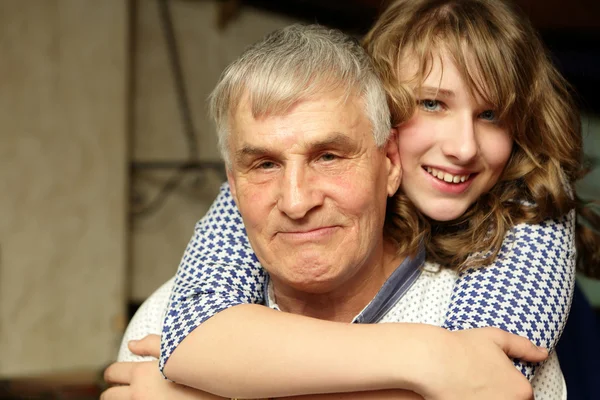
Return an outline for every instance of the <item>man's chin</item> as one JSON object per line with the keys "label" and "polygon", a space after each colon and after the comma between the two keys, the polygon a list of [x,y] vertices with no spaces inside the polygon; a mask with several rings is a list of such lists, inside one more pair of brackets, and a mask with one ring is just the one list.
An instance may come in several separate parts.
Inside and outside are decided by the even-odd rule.
{"label": "man's chin", "polygon": [[292,282],[287,285],[297,291],[302,293],[314,295],[322,295],[333,292],[339,285],[336,281],[314,281],[310,282]]}
{"label": "man's chin", "polygon": [[280,279],[273,278],[274,284],[281,285],[290,290],[302,293],[311,294],[325,294],[333,291],[340,286],[342,279],[339,275],[333,272],[332,267],[322,268],[324,267],[312,268],[304,266],[292,273],[289,269]]}

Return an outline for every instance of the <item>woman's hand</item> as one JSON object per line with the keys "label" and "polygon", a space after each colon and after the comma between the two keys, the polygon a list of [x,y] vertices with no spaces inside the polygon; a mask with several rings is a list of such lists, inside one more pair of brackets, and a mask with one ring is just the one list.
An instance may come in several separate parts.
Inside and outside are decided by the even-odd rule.
{"label": "woman's hand", "polygon": [[[353,393],[291,397],[295,399],[393,399],[404,399],[423,398],[427,400],[507,399],[516,400],[529,400],[533,398],[532,387],[526,378],[514,367],[511,357],[531,362],[541,362],[549,356],[546,350],[537,347],[528,339],[511,334],[496,328],[483,328],[451,332],[441,328],[422,324],[380,324],[379,339],[386,343],[385,350],[371,353],[387,354],[378,364],[388,371],[394,370],[398,362],[407,363],[400,356],[390,351],[389,344],[401,337],[395,329],[411,329],[404,333],[405,343],[402,354],[410,360],[421,360],[411,363],[412,368],[397,372],[398,387],[403,387],[408,390],[397,390],[367,391]],[[150,335],[139,341],[133,341],[128,344],[134,354],[158,357],[160,348],[160,338],[156,335]],[[201,399],[214,399],[219,397],[190,397]],[[162,378],[157,369],[151,372]],[[115,397],[102,400],[120,399],[129,397]],[[136,390],[137,384],[129,384]],[[185,387],[174,385],[181,390]],[[417,394],[407,391],[412,389]],[[139,377],[136,381],[145,380]],[[364,341],[365,345],[372,342]]]}
{"label": "woman's hand", "polygon": [[[170,382],[163,378],[158,369],[158,360],[149,362],[118,362],[111,365],[105,370],[104,377],[105,381],[113,386],[102,393],[101,400],[150,400],[154,399],[161,400],[167,399],[180,400],[218,400],[224,398]],[[128,346],[133,353],[142,356],[150,356],[158,358],[160,350],[160,337],[156,335],[150,335],[139,341],[131,341]]]}
{"label": "woman's hand", "polygon": [[541,362],[549,356],[547,350],[539,348],[526,338],[511,334],[497,328],[483,328],[441,333],[431,338],[429,354],[422,354],[426,359],[435,360],[435,363],[422,372],[424,378],[420,386],[414,390],[428,400],[500,399],[533,400],[533,390],[530,383],[514,366],[511,357],[529,362]]}
{"label": "woman's hand", "polygon": [[158,359],[160,356],[160,336],[155,334],[150,334],[139,340],[133,340],[129,341],[128,346],[131,352],[137,355],[142,356],[149,356]]}

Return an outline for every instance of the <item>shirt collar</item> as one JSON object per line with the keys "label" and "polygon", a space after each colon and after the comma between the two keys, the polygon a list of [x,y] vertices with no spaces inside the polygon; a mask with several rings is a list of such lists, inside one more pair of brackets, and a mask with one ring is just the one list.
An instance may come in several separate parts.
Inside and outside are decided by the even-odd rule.
{"label": "shirt collar", "polygon": [[[353,319],[352,323],[378,323],[386,314],[399,300],[406,292],[420,275],[421,271],[420,267],[425,262],[425,251],[422,245],[414,258],[408,257],[400,264],[388,278],[370,303]],[[279,308],[274,300],[272,285],[268,274],[266,274],[264,293],[265,305],[278,310]]]}

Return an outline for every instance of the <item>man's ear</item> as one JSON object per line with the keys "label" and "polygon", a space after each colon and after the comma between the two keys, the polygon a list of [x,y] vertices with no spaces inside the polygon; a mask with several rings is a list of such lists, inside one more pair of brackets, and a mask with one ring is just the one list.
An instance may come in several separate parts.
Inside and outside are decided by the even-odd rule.
{"label": "man's ear", "polygon": [[235,179],[233,173],[230,168],[231,167],[226,167],[226,172],[227,178],[232,196],[236,204],[238,204],[237,197],[237,195],[235,183]]}
{"label": "man's ear", "polygon": [[400,186],[402,175],[402,171],[398,143],[398,130],[395,128],[391,128],[389,138],[385,146],[387,167],[388,169],[388,196],[390,197],[394,195]]}

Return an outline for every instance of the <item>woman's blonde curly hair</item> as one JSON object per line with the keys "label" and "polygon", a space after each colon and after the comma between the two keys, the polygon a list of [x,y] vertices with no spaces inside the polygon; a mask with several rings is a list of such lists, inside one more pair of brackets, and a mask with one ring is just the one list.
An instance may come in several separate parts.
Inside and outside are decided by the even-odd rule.
{"label": "woman's blonde curly hair", "polygon": [[[529,21],[507,3],[499,0],[397,0],[390,4],[364,39],[363,44],[372,57],[386,88],[394,126],[400,126],[414,114],[416,103],[413,93],[414,79],[421,84],[430,72],[434,60],[442,49],[450,55],[469,86],[495,108],[501,122],[512,135],[514,142],[512,153],[498,182],[489,192],[484,194],[457,220],[446,222],[433,221],[417,211],[406,196],[400,192],[389,202],[386,234],[397,242],[402,253],[414,254],[421,242],[425,244],[429,260],[458,270],[490,264],[499,251],[507,231],[516,224],[523,222],[537,224],[548,218],[560,218],[579,205],[575,193],[574,182],[583,176],[580,116],[567,83],[552,64],[545,48]],[[588,229],[578,227],[578,249],[581,267],[590,275],[598,274],[600,261],[599,237]],[[400,79],[403,62],[408,57],[416,58],[421,69],[410,81]],[[588,221],[600,226],[600,219],[588,214]]]}

